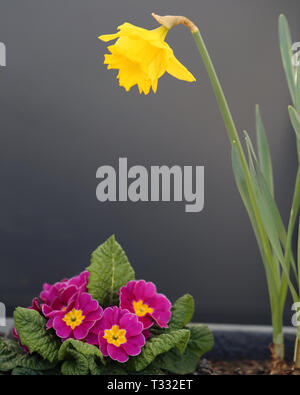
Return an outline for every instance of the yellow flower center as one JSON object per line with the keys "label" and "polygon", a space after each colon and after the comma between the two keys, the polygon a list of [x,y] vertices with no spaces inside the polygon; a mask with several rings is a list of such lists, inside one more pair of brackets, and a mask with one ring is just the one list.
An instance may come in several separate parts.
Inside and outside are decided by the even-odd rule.
{"label": "yellow flower center", "polygon": [[138,317],[142,317],[146,315],[147,313],[152,314],[154,310],[146,304],[144,304],[142,300],[137,301],[133,301],[133,305],[135,313]]}
{"label": "yellow flower center", "polygon": [[76,310],[74,307],[71,311],[64,316],[63,320],[66,324],[66,325],[71,327],[72,330],[76,327],[80,325],[85,318],[84,314],[83,316],[82,314],[82,310]]}
{"label": "yellow flower center", "polygon": [[120,347],[120,345],[125,343],[127,342],[126,335],[126,330],[124,329],[120,329],[118,325],[114,325],[110,328],[112,329],[106,329],[103,338],[106,339],[109,344],[112,344],[118,347]]}

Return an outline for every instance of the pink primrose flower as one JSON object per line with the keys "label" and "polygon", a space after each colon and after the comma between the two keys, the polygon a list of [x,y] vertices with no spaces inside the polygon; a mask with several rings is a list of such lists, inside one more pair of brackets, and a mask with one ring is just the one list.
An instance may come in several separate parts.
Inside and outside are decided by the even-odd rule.
{"label": "pink primrose flower", "polygon": [[115,306],[106,308],[100,321],[98,321],[94,329],[95,332],[98,331],[98,341],[100,350],[104,356],[108,356],[114,360],[123,363],[129,359],[129,356],[135,356],[141,353],[141,349],[145,343],[145,338],[142,332],[143,330],[143,325],[138,319],[136,315],[131,313],[127,310],[122,309]]}
{"label": "pink primrose flower", "polygon": [[120,306],[122,309],[126,309],[137,315],[138,319],[143,323],[144,329],[148,329],[155,323],[162,328],[168,328],[168,323],[171,316],[171,312],[170,310],[172,305],[165,295],[157,293],[155,285],[151,282],[146,282],[142,279],[137,281],[131,281],[127,283],[127,285],[122,287],[120,291]]}
{"label": "pink primrose flower", "polygon": [[40,295],[41,300],[45,303],[42,306],[42,311],[46,318],[48,318],[47,327],[49,330],[53,325],[53,320],[55,315],[57,311],[64,311],[71,302],[78,294],[83,292],[87,292],[87,287],[89,276],[89,271],[85,271],[80,274],[70,279],[65,279],[52,285],[45,283],[43,287],[43,290]]}
{"label": "pink primrose flower", "polygon": [[56,332],[57,336],[61,338],[64,342],[67,338],[72,338],[78,340],[84,340],[88,335],[90,331],[99,319],[101,318],[103,310],[99,305],[97,301],[92,298],[90,294],[85,292],[76,295],[71,301],[67,307],[63,310],[53,312],[51,316],[52,324],[53,328]]}

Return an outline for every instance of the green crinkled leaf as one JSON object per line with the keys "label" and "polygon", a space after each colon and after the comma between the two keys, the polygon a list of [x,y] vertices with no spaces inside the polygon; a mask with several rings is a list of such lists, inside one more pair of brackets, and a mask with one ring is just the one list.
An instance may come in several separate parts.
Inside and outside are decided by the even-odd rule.
{"label": "green crinkled leaf", "polygon": [[90,374],[93,375],[100,375],[102,370],[101,369],[103,365],[102,364],[97,362],[95,357],[91,356],[87,356],[88,363],[89,367]]}
{"label": "green crinkled leaf", "polygon": [[98,363],[96,367],[95,364],[92,368],[90,367],[92,376],[93,375],[127,375],[130,373],[119,363],[108,359],[106,365],[101,365]]}
{"label": "green crinkled leaf", "polygon": [[90,373],[94,375],[100,374],[100,368],[97,362],[105,363],[103,356],[99,349],[95,346],[72,339],[68,339],[67,341],[63,343],[59,351],[58,357],[60,361],[64,361],[61,368],[62,375],[86,375]]}
{"label": "green crinkled leaf", "polygon": [[17,367],[13,369],[11,373],[13,375],[43,375],[43,373],[38,371],[33,370],[28,368],[18,367]]}
{"label": "green crinkled leaf", "polygon": [[88,375],[90,371],[89,368],[89,363],[88,358],[74,349],[69,349],[66,356],[67,360],[64,361],[61,367],[61,373],[64,375]]}
{"label": "green crinkled leaf", "polygon": [[175,347],[177,348],[180,353],[183,353],[187,344],[190,335],[190,331],[186,329],[180,329],[156,336],[154,336],[147,341],[140,354],[136,357],[132,357],[128,363],[126,364],[129,371],[133,371],[140,372],[153,362],[157,356],[170,350]]}
{"label": "green crinkled leaf", "polygon": [[23,358],[25,354],[22,350],[18,345],[16,341],[10,340],[4,338],[0,338],[0,371],[6,372],[11,370],[17,366],[19,361]]}
{"label": "green crinkled leaf", "polygon": [[126,255],[123,249],[116,241],[114,236],[111,236],[106,242],[101,245],[92,253],[91,264],[87,269],[90,274],[88,288],[89,292],[93,298],[96,298],[103,308],[111,305],[118,305],[119,301],[119,294],[120,288],[135,277],[134,271],[130,264]]}
{"label": "green crinkled leaf", "polygon": [[212,332],[207,325],[199,324],[192,324],[188,326],[188,328],[191,332],[190,339],[188,345],[191,350],[199,357],[197,358],[201,358],[203,354],[204,354],[212,349],[214,345],[214,338]]}
{"label": "green crinkled leaf", "polygon": [[164,372],[160,369],[155,366],[155,363],[154,363],[149,366],[148,366],[143,370],[135,374],[144,375],[164,375]]}
{"label": "green crinkled leaf", "polygon": [[42,370],[40,371],[50,370],[54,369],[56,365],[55,363],[52,363],[47,360],[43,359],[40,355],[33,353],[35,354],[28,354],[24,355],[22,359],[18,364],[18,366],[34,370]]}
{"label": "green crinkled leaf", "polygon": [[212,349],[214,342],[213,336],[211,330],[205,325],[189,325],[190,335],[190,339],[187,345],[185,352],[181,355],[176,348],[174,348],[168,352],[159,356],[154,362],[155,366],[171,373],[180,374],[188,374],[193,373],[196,369],[199,361],[203,354],[207,352]]}
{"label": "green crinkled leaf", "polygon": [[48,370],[36,370],[28,368],[21,367],[17,367],[12,370],[11,375],[42,375],[51,376],[60,375],[60,371],[58,369]]}
{"label": "green crinkled leaf", "polygon": [[61,346],[59,352],[59,360],[64,360],[65,356],[66,356],[69,348],[71,347],[75,349],[77,351],[86,356],[93,356],[98,357],[104,364],[104,358],[101,352],[98,347],[74,339],[67,339]]}
{"label": "green crinkled leaf", "polygon": [[186,294],[178,299],[173,305],[171,311],[172,311],[172,315],[169,324],[169,328],[172,329],[181,329],[190,322],[194,314],[194,300],[192,296],[188,294]]}
{"label": "green crinkled leaf", "polygon": [[0,371],[10,371],[15,368],[18,367],[31,370],[42,371],[50,370],[55,368],[55,364],[51,363],[48,361],[42,358],[37,354],[26,354],[16,341],[4,338],[0,338]]}
{"label": "green crinkled leaf", "polygon": [[26,345],[31,353],[36,352],[45,359],[51,362],[57,361],[58,357],[58,351],[62,342],[55,334],[54,330],[46,330],[46,319],[40,315],[37,311],[25,308],[18,307],[14,313],[15,324],[22,344]]}

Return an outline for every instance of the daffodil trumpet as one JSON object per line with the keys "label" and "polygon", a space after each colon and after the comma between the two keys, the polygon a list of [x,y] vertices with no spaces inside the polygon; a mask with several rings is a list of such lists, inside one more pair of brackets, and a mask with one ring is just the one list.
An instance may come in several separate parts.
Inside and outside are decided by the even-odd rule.
{"label": "daffodil trumpet", "polygon": [[116,69],[119,71],[117,77],[120,85],[128,92],[133,86],[137,85],[140,93],[148,94],[151,88],[156,94],[158,81],[166,72],[176,78],[180,80],[191,82],[195,81],[194,77],[188,70],[175,56],[171,47],[166,43],[165,39],[169,29],[163,25],[152,30],[148,30],[128,23],[125,23],[118,27],[118,32],[114,34],[102,35],[98,38],[105,42],[116,40],[115,44],[108,46],[110,54],[106,54],[104,64],[107,64],[107,69]]}

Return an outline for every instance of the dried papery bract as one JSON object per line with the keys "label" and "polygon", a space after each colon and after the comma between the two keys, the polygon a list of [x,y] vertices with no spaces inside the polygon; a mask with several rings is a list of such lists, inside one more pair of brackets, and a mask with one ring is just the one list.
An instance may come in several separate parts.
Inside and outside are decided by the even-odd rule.
{"label": "dried papery bract", "polygon": [[189,19],[187,17],[181,16],[175,16],[171,15],[161,16],[154,13],[152,13],[153,18],[159,23],[164,26],[169,30],[178,25],[183,25],[189,28],[192,34],[199,30],[197,26]]}

